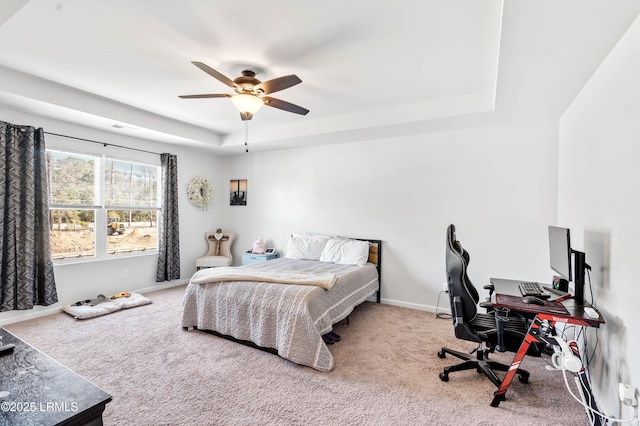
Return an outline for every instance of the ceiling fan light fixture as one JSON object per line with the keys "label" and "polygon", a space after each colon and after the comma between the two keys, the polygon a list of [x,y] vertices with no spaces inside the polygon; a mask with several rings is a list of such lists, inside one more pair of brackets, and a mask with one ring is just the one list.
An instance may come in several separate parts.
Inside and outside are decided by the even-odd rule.
{"label": "ceiling fan light fixture", "polygon": [[218,93],[210,94],[182,95],[178,97],[185,99],[230,98],[239,112],[243,121],[251,120],[252,116],[264,105],[285,111],[302,115],[306,115],[310,110],[291,103],[265,95],[277,92],[299,84],[303,81],[294,74],[276,78],[262,82],[255,78],[255,72],[250,70],[242,70],[242,76],[232,80],[204,63],[193,61],[192,63],[200,69],[224,84],[234,90],[235,94],[222,94]]}
{"label": "ceiling fan light fixture", "polygon": [[237,109],[242,113],[253,114],[259,110],[264,104],[263,100],[254,95],[248,94],[237,94],[231,98],[232,101]]}

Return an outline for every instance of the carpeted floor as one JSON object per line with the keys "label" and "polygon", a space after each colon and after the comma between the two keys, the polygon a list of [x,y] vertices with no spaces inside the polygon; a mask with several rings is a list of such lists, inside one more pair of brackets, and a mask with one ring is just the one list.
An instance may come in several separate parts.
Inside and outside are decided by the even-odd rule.
{"label": "carpeted floor", "polygon": [[[489,406],[496,386],[475,371],[452,373],[449,382],[442,382],[437,375],[445,365],[456,363],[456,358],[439,359],[436,353],[442,345],[465,351],[474,345],[454,338],[451,320],[436,319],[433,313],[366,302],[351,315],[350,324],[340,323],[333,330],[342,336],[342,341],[330,346],[336,365],[332,372],[324,373],[296,365],[275,355],[245,346],[199,331],[185,331],[180,327],[183,286],[146,294],[152,304],[89,320],[76,320],[64,313],[9,325],[4,327],[114,396],[104,412],[105,425],[509,425],[519,424],[564,425],[586,425],[587,421],[583,408],[567,394],[561,372],[545,370],[546,359],[525,358],[522,367],[531,371],[530,384],[514,382],[507,393],[507,399],[497,409]],[[509,362],[514,354],[493,354],[492,359]]]}

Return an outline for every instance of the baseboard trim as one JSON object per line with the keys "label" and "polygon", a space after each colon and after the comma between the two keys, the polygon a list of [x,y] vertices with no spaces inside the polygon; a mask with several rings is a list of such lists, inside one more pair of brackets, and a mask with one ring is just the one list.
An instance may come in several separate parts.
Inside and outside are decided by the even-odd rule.
{"label": "baseboard trim", "polygon": [[424,311],[433,312],[437,311],[435,306],[419,304],[415,303],[399,301],[391,299],[382,298],[380,303],[386,304],[413,309]]}
{"label": "baseboard trim", "polygon": [[[38,318],[63,312],[62,307],[58,306],[44,307],[40,306],[33,308],[38,310],[28,311],[22,311],[18,314],[4,319],[0,318],[0,326],[6,325]],[[182,279],[163,283],[159,285],[147,287],[146,288],[131,290],[133,292],[142,294],[179,286],[184,285],[189,283],[189,279]],[[73,302],[61,303],[64,306]],[[10,312],[19,312],[17,311],[7,311]],[[56,305],[60,305],[59,301]]]}
{"label": "baseboard trim", "polygon": [[[33,319],[63,312],[61,307],[44,307],[36,312],[26,312],[16,317],[12,317],[4,319],[0,319],[0,326]],[[381,303],[412,309],[431,312],[436,312],[436,307],[434,306],[401,301],[385,298],[381,298]],[[142,294],[184,285],[189,283],[189,279],[182,279],[163,283],[161,285],[146,287],[146,288],[131,290],[135,292]],[[449,313],[449,309],[438,309],[438,313]]]}
{"label": "baseboard trim", "polygon": [[190,279],[183,279],[179,280],[171,281],[160,285],[156,285],[145,288],[133,290],[134,292],[142,294],[151,292],[170,288],[179,286],[184,285],[189,283]]}
{"label": "baseboard trim", "polygon": [[[0,326],[6,325],[38,318],[62,312],[62,308],[58,307],[41,307],[36,311],[21,312],[18,315],[10,317],[4,319],[0,319]],[[6,311],[9,312],[18,312],[16,311]]]}

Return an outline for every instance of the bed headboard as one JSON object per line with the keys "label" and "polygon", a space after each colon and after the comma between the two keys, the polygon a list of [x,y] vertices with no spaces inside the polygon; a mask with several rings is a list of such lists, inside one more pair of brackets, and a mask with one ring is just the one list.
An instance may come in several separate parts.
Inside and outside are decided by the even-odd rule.
{"label": "bed headboard", "polygon": [[376,266],[378,273],[379,288],[376,294],[376,302],[380,304],[381,298],[381,274],[382,244],[382,240],[375,239],[371,239],[353,238],[360,241],[367,241],[370,243],[369,250],[369,254],[368,261]]}

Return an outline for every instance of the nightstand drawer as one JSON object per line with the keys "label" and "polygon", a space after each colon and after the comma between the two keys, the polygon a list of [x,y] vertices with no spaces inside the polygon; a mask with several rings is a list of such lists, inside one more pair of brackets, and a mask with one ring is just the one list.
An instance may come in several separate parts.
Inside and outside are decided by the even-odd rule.
{"label": "nightstand drawer", "polygon": [[263,262],[274,259],[278,257],[277,253],[256,254],[249,252],[244,252],[242,259],[242,264],[245,265],[261,262]]}

